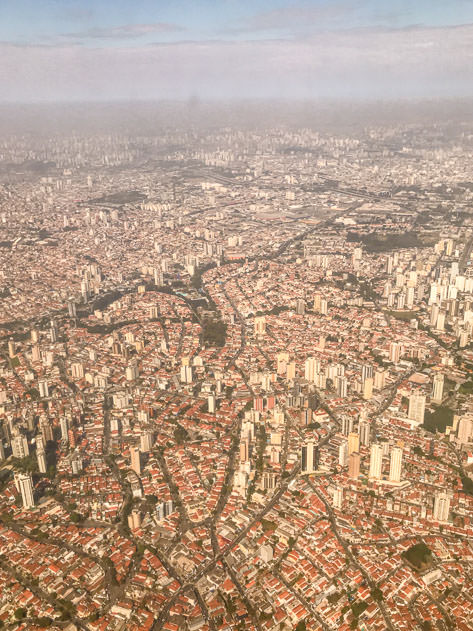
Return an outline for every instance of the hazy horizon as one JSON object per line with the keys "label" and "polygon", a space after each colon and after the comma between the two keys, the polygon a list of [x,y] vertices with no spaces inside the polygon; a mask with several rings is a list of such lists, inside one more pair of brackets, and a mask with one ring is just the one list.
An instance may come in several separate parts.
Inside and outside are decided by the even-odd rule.
{"label": "hazy horizon", "polygon": [[195,3],[185,0],[172,2],[88,0],[66,2],[21,0],[0,7],[0,102],[108,100],[267,98],[309,99],[318,98],[378,99],[405,98],[473,97],[473,3],[468,0],[446,2],[420,0],[413,5],[405,0],[391,2],[368,0],[257,0],[253,2],[229,0],[216,4],[207,0]]}
{"label": "hazy horizon", "polygon": [[225,127],[268,128],[276,126],[291,128],[316,128],[341,132],[352,127],[368,127],[372,125],[446,123],[456,124],[469,123],[473,117],[473,99],[440,99],[400,101],[358,101],[338,100],[296,101],[235,99],[231,101],[202,101],[193,99],[184,101],[119,101],[44,103],[0,103],[0,133],[4,135],[23,133],[52,135],[73,132],[95,133],[154,134],[163,128],[212,128]]}

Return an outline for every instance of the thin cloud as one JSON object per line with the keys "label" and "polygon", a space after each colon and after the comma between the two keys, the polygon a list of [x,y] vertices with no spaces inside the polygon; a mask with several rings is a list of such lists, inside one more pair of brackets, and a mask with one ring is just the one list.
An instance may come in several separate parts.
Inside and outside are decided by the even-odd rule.
{"label": "thin cloud", "polygon": [[258,13],[243,20],[239,23],[227,29],[225,32],[237,34],[287,30],[312,29],[322,26],[332,25],[340,19],[345,17],[353,13],[357,7],[356,2],[339,2],[312,7],[302,6],[293,6],[283,7]]}
{"label": "thin cloud", "polygon": [[131,39],[153,34],[175,33],[184,30],[181,26],[175,24],[160,22],[159,23],[137,24],[130,24],[106,28],[93,27],[79,32],[66,34],[63,36],[67,38],[84,39]]}
{"label": "thin cloud", "polygon": [[302,39],[284,39],[232,41],[176,42],[163,44],[108,47],[97,40],[97,46],[25,47],[0,45],[2,62],[0,66],[1,100],[35,100],[186,99],[193,93],[202,98],[305,98],[332,97],[385,99],[407,97],[473,96],[473,25],[440,28],[412,27],[408,29],[364,29],[321,33]]}

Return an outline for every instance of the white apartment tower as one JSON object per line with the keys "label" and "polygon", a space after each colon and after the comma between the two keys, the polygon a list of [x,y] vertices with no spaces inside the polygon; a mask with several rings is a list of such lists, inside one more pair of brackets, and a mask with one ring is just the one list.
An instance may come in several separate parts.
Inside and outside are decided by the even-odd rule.
{"label": "white apartment tower", "polygon": [[31,474],[22,474],[17,477],[18,488],[21,494],[23,503],[23,507],[27,509],[34,507],[35,504],[33,494],[33,484]]}
{"label": "white apartment tower", "polygon": [[397,447],[394,447],[391,452],[390,461],[389,481],[394,482],[401,482],[402,460],[403,452],[401,448]]}
{"label": "white apartment tower", "polygon": [[421,424],[424,422],[425,409],[425,405],[426,399],[425,395],[419,394],[412,394],[409,398],[409,404],[408,417],[413,420]]}
{"label": "white apartment tower", "polygon": [[435,403],[441,403],[443,398],[444,380],[444,373],[437,373],[434,377],[433,381],[432,400]]}
{"label": "white apartment tower", "polygon": [[440,492],[435,495],[433,511],[433,519],[436,521],[444,522],[448,520],[449,513],[450,509],[450,496],[444,492]]}
{"label": "white apartment tower", "polygon": [[371,446],[370,455],[369,478],[374,479],[380,479],[382,471],[382,446],[378,444],[374,444]]}

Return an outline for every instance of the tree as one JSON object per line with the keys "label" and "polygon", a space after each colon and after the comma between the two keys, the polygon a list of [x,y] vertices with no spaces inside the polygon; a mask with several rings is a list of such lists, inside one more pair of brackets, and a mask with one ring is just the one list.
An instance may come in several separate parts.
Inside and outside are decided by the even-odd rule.
{"label": "tree", "polygon": [[382,601],[383,599],[383,594],[380,588],[378,587],[376,587],[371,590],[371,595],[374,600],[378,602]]}
{"label": "tree", "polygon": [[426,411],[423,427],[429,432],[434,433],[437,431],[444,433],[447,426],[451,426],[453,422],[454,411],[445,406],[438,406],[433,413]]}
{"label": "tree", "polygon": [[74,511],[74,512],[71,513],[70,518],[73,523],[78,523],[82,521],[83,521],[83,516],[79,513]]}
{"label": "tree", "polygon": [[14,613],[15,618],[18,620],[20,620],[26,617],[26,614],[27,612],[25,608],[17,608]]}
{"label": "tree", "polygon": [[296,631],[306,631],[306,624],[304,620],[302,620],[297,624],[296,629]]}
{"label": "tree", "polygon": [[177,444],[181,444],[189,440],[189,435],[186,429],[180,425],[174,430],[174,438]]}
{"label": "tree", "polygon": [[412,546],[400,555],[404,558],[418,569],[421,569],[423,565],[429,564],[432,558],[432,554],[430,550],[423,541]]}

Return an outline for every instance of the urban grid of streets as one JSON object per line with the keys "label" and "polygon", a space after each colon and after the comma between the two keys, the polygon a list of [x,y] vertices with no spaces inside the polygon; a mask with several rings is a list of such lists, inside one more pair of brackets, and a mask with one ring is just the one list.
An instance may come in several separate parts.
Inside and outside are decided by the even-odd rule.
{"label": "urban grid of streets", "polygon": [[3,139],[0,178],[0,424],[0,627],[10,629],[159,630],[470,629],[473,616],[473,387],[472,136],[467,124],[395,125],[352,129],[346,134],[310,129],[161,129],[154,135],[53,135],[48,139],[14,135]]}

